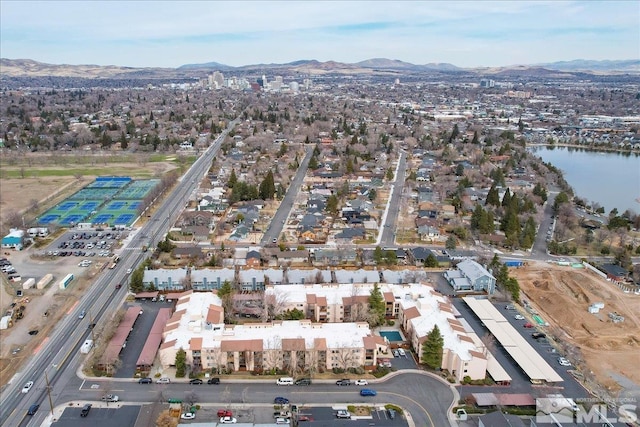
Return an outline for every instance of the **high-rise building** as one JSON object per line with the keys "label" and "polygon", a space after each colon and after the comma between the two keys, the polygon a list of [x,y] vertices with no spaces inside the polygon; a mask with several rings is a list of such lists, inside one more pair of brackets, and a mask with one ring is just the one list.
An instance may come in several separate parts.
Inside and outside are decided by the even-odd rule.
{"label": "high-rise building", "polygon": [[480,83],[480,87],[485,88],[493,88],[495,85],[495,81],[491,79],[481,79]]}

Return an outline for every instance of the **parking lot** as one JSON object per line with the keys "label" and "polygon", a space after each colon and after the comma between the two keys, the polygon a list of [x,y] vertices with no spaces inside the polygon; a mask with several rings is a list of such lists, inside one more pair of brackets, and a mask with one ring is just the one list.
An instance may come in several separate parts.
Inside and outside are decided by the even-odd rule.
{"label": "parking lot", "polygon": [[54,241],[42,255],[53,257],[63,257],[67,256],[86,257],[109,257],[113,255],[113,250],[117,248],[120,240],[126,238],[128,232],[121,230],[112,230],[108,231],[69,231]]}

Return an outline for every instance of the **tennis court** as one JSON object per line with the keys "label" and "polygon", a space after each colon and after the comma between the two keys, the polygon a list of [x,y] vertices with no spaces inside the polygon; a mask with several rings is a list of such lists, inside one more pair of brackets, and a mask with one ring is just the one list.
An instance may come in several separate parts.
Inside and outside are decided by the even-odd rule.
{"label": "tennis court", "polygon": [[97,224],[117,225],[131,225],[138,215],[138,210],[147,194],[161,181],[157,179],[133,181],[130,177],[98,177],[97,179],[42,215],[38,220],[39,224],[44,225],[55,223],[64,226],[72,226],[80,222],[89,222]]}

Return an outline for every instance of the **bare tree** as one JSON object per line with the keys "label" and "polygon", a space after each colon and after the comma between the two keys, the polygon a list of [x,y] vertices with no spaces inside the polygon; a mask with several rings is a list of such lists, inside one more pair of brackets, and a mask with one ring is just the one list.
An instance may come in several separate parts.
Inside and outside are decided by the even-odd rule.
{"label": "bare tree", "polygon": [[265,370],[269,371],[278,369],[282,366],[283,360],[282,347],[280,336],[276,336],[268,340],[268,344],[263,351],[263,365]]}
{"label": "bare tree", "polygon": [[288,301],[289,301],[288,294],[280,291],[276,292],[274,288],[273,292],[265,292],[263,295],[263,299],[262,303],[263,307],[261,318],[263,321],[267,321],[275,319],[278,315],[282,313],[287,305]]}
{"label": "bare tree", "polygon": [[346,370],[357,367],[357,359],[356,355],[359,349],[350,347],[347,343],[343,343],[341,347],[337,350],[336,357],[336,362],[339,368]]}

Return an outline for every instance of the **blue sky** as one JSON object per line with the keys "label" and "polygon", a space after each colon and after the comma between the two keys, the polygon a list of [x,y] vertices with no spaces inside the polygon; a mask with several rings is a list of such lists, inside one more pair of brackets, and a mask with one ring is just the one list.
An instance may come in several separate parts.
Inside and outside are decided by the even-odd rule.
{"label": "blue sky", "polygon": [[324,61],[356,62],[372,58],[396,59],[418,64],[447,62],[462,67],[495,66],[539,63],[577,59],[640,59],[640,1],[471,1],[467,2],[445,1],[302,1],[273,2],[269,1],[172,1],[164,2],[142,1],[30,1],[0,0],[0,56],[11,59],[26,58],[49,63],[115,65],[141,67],[175,67],[189,63],[217,62],[234,66],[262,63],[281,63],[304,59]]}

